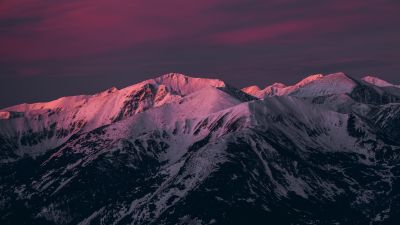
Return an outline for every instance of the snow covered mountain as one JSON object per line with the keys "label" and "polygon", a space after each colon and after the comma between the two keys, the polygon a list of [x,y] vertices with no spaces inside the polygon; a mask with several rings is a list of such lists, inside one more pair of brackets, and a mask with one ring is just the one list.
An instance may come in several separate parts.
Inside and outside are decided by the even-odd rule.
{"label": "snow covered mountain", "polygon": [[388,87],[392,86],[399,87],[399,85],[394,85],[386,81],[373,76],[366,76],[362,78],[362,80],[369,83],[379,87]]}
{"label": "snow covered mountain", "polygon": [[[45,152],[49,149],[59,146],[75,134],[86,132],[111,123],[119,121],[152,108],[171,103],[177,103],[184,100],[182,98],[200,90],[217,88],[223,92],[230,93],[232,88],[225,85],[221,80],[193,78],[178,74],[167,74],[160,77],[142,82],[120,90],[113,88],[94,95],[65,97],[46,103],[23,104],[10,107],[0,111],[0,139],[3,143],[0,155],[0,160],[13,160],[25,154],[34,156]],[[204,113],[210,113],[206,110],[215,110],[238,103],[228,98],[226,103],[216,95],[211,94],[203,93],[203,98],[210,97],[209,101],[215,101],[220,102],[205,106]],[[234,97],[234,92],[231,98],[246,99],[252,98],[244,94]],[[199,94],[197,101],[192,104],[201,104],[202,100]]]}
{"label": "snow covered mountain", "polygon": [[400,88],[375,78],[354,79],[342,73],[326,75],[313,75],[291,86],[277,83],[263,89],[253,86],[240,90],[214,79],[194,78],[179,74],[169,74],[121,89],[112,88],[96,95],[65,97],[51,102],[19,105],[0,110],[0,224],[309,224],[399,224],[400,217]]}
{"label": "snow covered mountain", "polygon": [[[371,92],[379,92],[384,90],[384,88],[389,87],[399,88],[399,86],[394,85],[375,77],[367,76],[359,80],[354,80],[353,78],[349,77],[343,73],[336,73],[323,76],[322,74],[312,75],[291,86],[287,86],[281,83],[276,83],[263,89],[256,86],[252,86],[244,88],[241,90],[258,98],[262,98],[268,96],[279,96],[288,95],[300,97],[309,97],[324,96],[342,94],[355,94],[358,92],[366,91]],[[397,90],[395,90],[393,95],[398,96]],[[376,89],[378,88],[382,88],[374,91],[370,89]]]}

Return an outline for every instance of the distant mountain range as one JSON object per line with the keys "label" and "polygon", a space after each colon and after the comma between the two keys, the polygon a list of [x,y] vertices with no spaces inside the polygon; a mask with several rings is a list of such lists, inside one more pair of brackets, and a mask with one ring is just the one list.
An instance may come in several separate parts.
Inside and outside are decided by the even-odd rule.
{"label": "distant mountain range", "polygon": [[0,110],[0,224],[245,224],[400,224],[400,87],[372,76],[356,79],[342,73],[312,75],[291,86],[278,83],[262,88],[251,86],[239,90],[218,79],[195,78],[175,73],[171,73],[121,89],[112,88],[96,94],[65,97],[50,102],[18,105]]}

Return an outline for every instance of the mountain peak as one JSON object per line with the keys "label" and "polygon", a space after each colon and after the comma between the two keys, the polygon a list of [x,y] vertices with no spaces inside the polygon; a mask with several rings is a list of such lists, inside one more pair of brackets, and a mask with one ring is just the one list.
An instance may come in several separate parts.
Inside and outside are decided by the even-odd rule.
{"label": "mountain peak", "polygon": [[299,82],[295,84],[295,86],[300,87],[308,84],[309,83],[322,78],[325,76],[321,74],[313,74],[315,75],[311,75],[303,79]]}
{"label": "mountain peak", "polygon": [[249,86],[242,89],[242,91],[246,92],[247,93],[256,92],[261,91],[260,87],[259,87],[256,85],[251,85],[253,86]]}
{"label": "mountain peak", "polygon": [[383,87],[396,86],[394,85],[393,84],[379,78],[372,76],[366,76],[361,79],[361,80],[379,87]]}
{"label": "mountain peak", "polygon": [[309,77],[303,80],[296,84],[294,90],[291,91],[290,94],[301,97],[323,96],[324,95],[339,94],[350,93],[354,88],[357,84],[349,77],[345,74],[341,72],[336,73],[325,75],[325,76],[320,74]]}
{"label": "mountain peak", "polygon": [[269,87],[283,88],[288,86],[286,86],[286,85],[282,83],[277,82],[273,84]]}
{"label": "mountain peak", "polygon": [[163,85],[179,94],[186,95],[207,87],[225,87],[226,85],[224,82],[218,79],[200,78],[193,77],[187,76],[183,74],[177,73],[170,73],[163,75],[154,79],[149,80],[146,82],[154,83],[158,85]]}
{"label": "mountain peak", "polygon": [[353,89],[356,84],[352,79],[342,72],[337,73],[329,74],[328,75],[318,74],[311,75],[303,79],[295,84],[291,86],[287,86],[281,83],[275,83],[272,85],[268,86],[262,90],[258,89],[256,85],[241,89],[245,92],[256,97],[261,98],[269,96],[293,95],[305,97],[310,96],[317,96],[333,94],[342,93],[349,93]]}
{"label": "mountain peak", "polygon": [[352,79],[349,76],[342,72],[336,72],[338,73],[334,73],[326,75],[325,77],[332,79]]}
{"label": "mountain peak", "polygon": [[241,89],[241,91],[242,91],[250,95],[255,97],[260,98],[264,97],[265,94],[265,90],[261,90],[257,85],[251,85],[253,86],[249,86]]}
{"label": "mountain peak", "polygon": [[178,73],[169,73],[165,74],[155,78],[153,79],[159,82],[183,82],[187,83],[195,81],[199,82],[200,81],[206,83],[210,83],[211,85],[216,84],[221,85],[225,85],[223,81],[218,79],[205,78],[201,78],[190,76],[184,74]]}
{"label": "mountain peak", "polygon": [[190,77],[189,76],[179,73],[169,73],[162,75],[154,79],[161,79],[178,80],[182,80],[182,79],[186,80]]}

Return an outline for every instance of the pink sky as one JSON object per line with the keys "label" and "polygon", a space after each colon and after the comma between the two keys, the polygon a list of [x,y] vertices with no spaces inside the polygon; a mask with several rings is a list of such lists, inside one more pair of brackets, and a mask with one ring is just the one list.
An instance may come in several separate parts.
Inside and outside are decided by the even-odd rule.
{"label": "pink sky", "polygon": [[[396,77],[399,67],[400,51],[400,32],[398,28],[400,21],[400,2],[392,0],[341,0],[333,1],[257,0],[253,1],[237,0],[219,0],[188,1],[180,0],[161,1],[149,0],[143,1],[121,0],[62,0],[58,1],[42,0],[2,0],[0,5],[0,89],[7,93],[15,91],[18,98],[23,100],[25,95],[18,92],[38,93],[36,87],[20,90],[21,82],[27,79],[36,79],[39,86],[44,86],[56,80],[62,81],[67,79],[90,80],[86,77],[97,77],[101,82],[94,84],[71,85],[62,92],[51,91],[37,95],[46,98],[56,97],[61,94],[77,94],[85,90],[91,91],[111,85],[124,86],[160,74],[174,71],[200,75],[209,75],[230,81],[237,86],[244,86],[250,83],[257,83],[261,86],[275,81],[292,82],[309,73],[344,71],[357,76],[367,73],[379,73],[381,77],[397,82]],[[0,102],[3,106],[18,101],[14,99]],[[251,80],[242,80],[243,74]]]}

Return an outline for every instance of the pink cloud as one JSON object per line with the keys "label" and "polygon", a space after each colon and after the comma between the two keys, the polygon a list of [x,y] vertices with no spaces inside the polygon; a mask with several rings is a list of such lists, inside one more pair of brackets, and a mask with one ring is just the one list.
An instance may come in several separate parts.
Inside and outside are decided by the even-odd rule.
{"label": "pink cloud", "polygon": [[[212,1],[206,1],[202,4],[189,4],[185,1],[157,2],[158,7],[154,7],[154,2],[129,1],[115,0],[117,1],[94,0],[63,2],[56,4],[43,5],[43,8],[38,8],[33,0],[24,0],[26,5],[20,6],[9,0],[2,5],[1,11],[8,12],[1,16],[0,20],[11,20],[18,19],[19,15],[40,19],[34,23],[22,24],[9,31],[7,35],[0,36],[1,56],[7,56],[7,58],[0,58],[1,61],[11,61],[16,59],[25,60],[40,60],[52,58],[61,58],[103,53],[148,44],[166,44],[179,40],[184,40],[198,31],[207,29],[214,19],[203,17],[198,18],[192,17],[201,15],[203,10],[207,9]],[[175,10],[183,6],[185,10]]]}
{"label": "pink cloud", "polygon": [[291,42],[301,43],[316,39],[321,40],[330,36],[351,34],[353,29],[359,29],[363,27],[377,27],[392,20],[395,25],[397,17],[396,7],[389,3],[377,5],[375,1],[367,0],[344,1],[343,0],[312,4],[305,1],[281,0],[248,2],[240,0],[226,0],[218,1],[212,0],[194,1],[176,0],[164,1],[100,0],[62,0],[58,1],[40,0],[3,0],[0,5],[0,38],[0,63],[5,64],[47,62],[51,60],[66,60],[87,58],[124,51],[134,52],[137,48],[146,49],[145,53],[139,51],[135,54],[157,54],[163,49],[169,48],[179,50],[192,48],[194,53],[203,47],[221,47],[257,45],[261,43],[276,44]]}
{"label": "pink cloud", "polygon": [[216,34],[210,39],[216,43],[227,45],[243,45],[247,44],[265,42],[284,43],[290,41],[303,41],[306,39],[312,39],[316,37],[321,38],[321,36],[328,36],[333,33],[338,32],[344,32],[369,22],[360,14],[351,15],[317,17],[294,19],[286,21],[282,21],[271,24],[262,24],[252,27],[245,27],[222,32]]}

